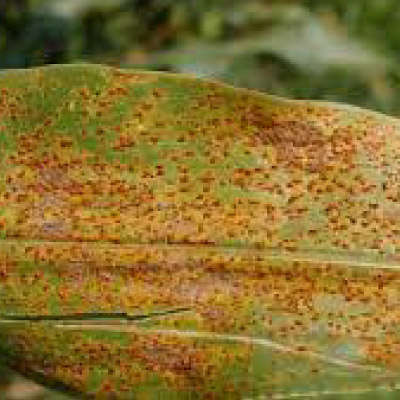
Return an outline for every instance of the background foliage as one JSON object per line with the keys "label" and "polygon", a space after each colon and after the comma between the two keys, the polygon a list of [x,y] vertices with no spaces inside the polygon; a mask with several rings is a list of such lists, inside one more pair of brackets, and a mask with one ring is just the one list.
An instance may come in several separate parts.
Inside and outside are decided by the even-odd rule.
{"label": "background foliage", "polygon": [[1,0],[0,5],[0,68],[25,67],[50,63],[87,62],[98,62],[129,67],[190,72],[202,76],[211,76],[239,86],[255,88],[275,94],[298,98],[309,98],[348,102],[394,114],[400,115],[399,84],[400,78],[397,66],[400,58],[400,26],[397,22],[400,15],[400,3],[395,0],[128,0]]}

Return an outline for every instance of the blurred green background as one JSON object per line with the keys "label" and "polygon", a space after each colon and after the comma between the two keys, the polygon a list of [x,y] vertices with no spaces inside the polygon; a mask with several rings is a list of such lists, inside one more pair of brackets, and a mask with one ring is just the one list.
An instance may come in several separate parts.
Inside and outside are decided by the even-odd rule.
{"label": "blurred green background", "polygon": [[397,0],[0,0],[0,68],[19,68],[53,63],[94,62],[119,66],[194,73],[199,76],[213,77],[239,86],[253,88],[288,97],[322,99],[356,104],[396,115],[400,115],[400,72],[398,67],[400,58],[400,4]]}
{"label": "blurred green background", "polygon": [[[273,94],[294,98],[320,99],[345,102],[366,107],[394,115],[400,115],[400,0],[0,0],[0,69],[29,67],[55,63],[92,62],[117,66],[190,73],[203,77],[210,77],[243,87],[258,89]],[[66,399],[66,397],[42,389],[0,368],[0,398],[8,400],[25,399]]]}

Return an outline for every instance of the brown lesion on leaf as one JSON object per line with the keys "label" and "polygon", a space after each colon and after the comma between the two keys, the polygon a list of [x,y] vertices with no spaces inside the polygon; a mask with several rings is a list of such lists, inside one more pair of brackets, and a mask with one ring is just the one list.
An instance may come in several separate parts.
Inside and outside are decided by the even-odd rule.
{"label": "brown lesion on leaf", "polygon": [[11,90],[6,88],[2,88],[0,92],[0,120],[4,119],[8,119],[14,122],[20,121],[22,119],[28,117],[30,111],[24,103],[24,89]]}
{"label": "brown lesion on leaf", "polygon": [[150,83],[154,82],[158,80],[158,75],[154,73],[155,74],[149,73],[135,73],[121,70],[116,68],[110,70],[112,78],[115,82],[121,85],[136,83]]}
{"label": "brown lesion on leaf", "polygon": [[26,223],[29,233],[31,237],[46,239],[65,239],[68,233],[71,229],[70,223],[63,212],[66,206],[66,204],[62,197],[54,193],[45,193],[37,203],[33,205],[29,211],[25,216],[27,218]]}

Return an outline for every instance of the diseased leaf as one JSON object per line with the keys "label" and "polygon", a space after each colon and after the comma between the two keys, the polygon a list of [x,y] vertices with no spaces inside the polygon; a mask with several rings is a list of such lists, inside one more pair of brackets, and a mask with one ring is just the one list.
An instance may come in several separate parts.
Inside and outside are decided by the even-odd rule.
{"label": "diseased leaf", "polygon": [[308,101],[292,101],[181,75],[120,70],[94,65],[61,65],[22,71],[8,71],[0,75],[0,355],[9,366],[49,386],[88,396],[126,398],[256,398],[261,395],[277,399],[298,396],[369,396],[395,399],[398,395],[399,353],[399,235],[398,182],[400,135],[399,120],[346,105]]}

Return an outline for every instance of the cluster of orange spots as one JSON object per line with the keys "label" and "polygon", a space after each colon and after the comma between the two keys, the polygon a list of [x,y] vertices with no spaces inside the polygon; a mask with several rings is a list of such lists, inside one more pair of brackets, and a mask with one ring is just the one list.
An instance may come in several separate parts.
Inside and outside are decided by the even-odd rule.
{"label": "cluster of orange spots", "polygon": [[[140,218],[135,218],[130,225],[128,216],[125,227],[121,227],[122,231],[131,231],[134,226],[138,236],[143,235],[144,240],[162,240],[163,233],[170,224],[163,224],[166,214],[157,207],[158,202],[156,196],[174,197],[174,208],[179,207],[179,213],[185,219],[194,213],[193,207],[178,199],[188,193],[192,193],[195,198],[201,199],[203,205],[213,205],[202,213],[202,221],[191,223],[193,233],[187,240],[193,242],[204,225],[208,230],[203,235],[210,241],[215,240],[215,233],[224,229],[223,225],[230,226],[229,218],[214,219],[212,215],[223,216],[223,209],[216,200],[216,191],[223,185],[222,177],[212,170],[206,170],[199,176],[193,177],[188,166],[178,164],[178,175],[176,176],[175,191],[169,189],[155,193],[153,188],[163,187],[167,175],[165,165],[158,164],[153,167],[142,167],[140,163],[131,167],[122,163],[122,170],[130,169],[134,174],[135,184],[128,183],[121,179],[119,184],[115,179],[105,185],[99,177],[99,172],[105,177],[113,175],[118,171],[116,167],[103,163],[93,163],[88,165],[82,160],[76,159],[77,165],[64,167],[57,164],[56,154],[46,161],[42,157],[41,162],[47,166],[35,176],[41,183],[26,182],[26,177],[19,175],[19,188],[18,193],[5,192],[4,196],[10,205],[16,202],[22,205],[29,202],[35,192],[46,190],[48,198],[53,190],[53,196],[61,196],[75,208],[87,207],[93,204],[94,199],[91,193],[106,196],[115,196],[115,200],[110,199],[109,203],[125,209],[128,215],[131,209],[138,216],[145,213],[148,201],[153,202],[152,223],[152,232],[147,233],[140,229]],[[287,215],[296,218],[307,210],[308,206],[304,198],[310,195],[314,196],[317,203],[325,194],[334,193],[350,196],[365,193],[374,193],[379,189],[376,184],[356,175],[352,181],[349,177],[347,182],[322,176],[306,180],[289,180],[286,184],[273,177],[279,174],[266,166],[252,168],[235,168],[228,179],[233,187],[258,194],[262,199],[256,200],[237,197],[244,195],[237,193],[235,201],[240,200],[245,212],[260,216],[251,221],[253,227],[245,226],[236,235],[237,240],[245,235],[247,230],[259,232],[261,236],[253,241],[257,243],[269,226],[259,218],[264,215],[263,193],[280,197],[288,206],[280,209]],[[340,207],[335,215],[330,212],[331,225],[327,224],[325,229],[340,230],[347,230],[349,226],[343,216],[343,207]],[[360,235],[375,220],[369,210],[364,208],[366,224],[361,220],[359,238],[365,242],[368,237]],[[82,183],[74,182],[70,176],[77,167],[81,168],[85,163],[88,179],[82,179]],[[98,232],[98,227],[104,226],[104,221],[92,211],[89,224]],[[381,222],[384,228],[397,231],[395,220],[387,221],[388,211]],[[116,146],[128,146],[132,137],[124,133],[117,140]],[[10,236],[22,230],[22,226],[9,229]],[[108,225],[115,226],[120,224],[117,219],[110,219]],[[183,157],[193,157],[195,153],[187,151]],[[358,214],[363,204],[359,203],[354,213]],[[48,179],[44,177],[56,173],[57,177]],[[39,163],[31,158],[31,167]],[[311,228],[311,240],[316,229],[322,228]],[[27,230],[27,234],[32,232],[32,222]],[[209,159],[211,165],[215,162],[212,155]],[[72,210],[64,209],[65,214],[72,213]],[[374,242],[364,246],[368,247],[375,246]],[[60,143],[67,143],[66,139],[60,139]],[[250,211],[243,205],[247,203],[250,207]],[[269,244],[279,243],[279,238]],[[97,232],[94,237],[101,238]],[[78,220],[75,226],[81,226]],[[73,237],[80,236],[74,232]],[[330,201],[325,207],[329,208]],[[68,219],[68,215],[63,216]]]}
{"label": "cluster of orange spots", "polygon": [[[41,264],[42,275],[28,269],[25,273],[18,273],[18,263],[3,283],[3,293],[8,302],[1,307],[22,309],[29,314],[52,313],[46,307],[58,295],[59,313],[88,312],[93,309],[106,311],[127,310],[133,313],[156,308],[186,306],[190,308],[189,314],[152,322],[157,328],[185,329],[186,322],[199,331],[247,335],[265,336],[287,344],[297,343],[295,350],[306,355],[308,351],[323,352],[325,340],[336,342],[350,338],[356,342],[363,361],[398,369],[397,350],[400,339],[396,330],[400,315],[397,311],[399,272],[389,270],[357,269],[352,265],[342,265],[319,262],[269,261],[262,253],[243,251],[234,255],[206,248],[178,248],[139,246],[134,249],[122,246],[105,246],[50,243],[26,247],[25,252],[17,251],[14,258],[28,261],[30,255],[35,255],[36,262],[46,260],[48,264]],[[144,383],[151,373],[157,373],[169,387],[182,390],[194,385],[200,390],[211,380],[218,380],[227,364],[235,360],[215,344],[205,346],[191,340],[144,335],[128,336],[129,343],[115,345],[110,342],[95,342],[79,335],[71,342],[76,344],[68,359],[61,355],[60,339],[48,342],[49,331],[38,327],[35,335],[24,333],[24,348],[16,340],[14,344],[20,352],[30,351],[31,339],[38,343],[46,337],[47,353],[42,348],[36,356],[44,357],[32,365],[39,367],[46,360],[49,375],[71,383],[78,391],[96,366],[106,365],[117,373],[109,372],[102,382],[100,392],[107,386],[118,393],[120,382],[127,391],[135,384]],[[240,363],[248,364],[251,350],[244,348]],[[29,286],[29,290],[18,292],[12,288]],[[74,382],[75,373],[81,377]]]}
{"label": "cluster of orange spots", "polygon": [[0,92],[0,117],[4,120],[10,119],[10,120],[15,122],[20,118],[25,118],[27,114],[27,110],[22,103],[22,97],[3,87]]}
{"label": "cluster of orange spots", "polygon": [[[173,338],[152,334],[143,334],[132,333],[128,335],[111,336],[105,341],[77,332],[62,332],[48,326],[45,336],[41,327],[31,326],[17,332],[13,343],[20,356],[28,353],[32,343],[41,343],[46,336],[46,344],[41,353],[31,353],[29,365],[18,365],[19,369],[26,373],[36,369],[46,373],[50,381],[60,381],[77,391],[103,398],[103,396],[113,394],[117,396],[133,395],[139,388],[138,395],[140,397],[140,386],[153,383],[155,375],[162,383],[161,387],[153,386],[150,390],[158,390],[167,387],[180,393],[195,391],[198,395],[207,393],[212,398],[220,398],[225,389],[232,390],[232,382],[224,382],[219,380],[222,374],[233,365],[245,365],[251,355],[251,350],[248,345],[236,346],[182,338]],[[59,346],[60,341],[64,343],[68,350],[64,355]]]}
{"label": "cluster of orange spots", "polygon": [[367,355],[368,359],[373,360],[373,363],[377,361],[391,368],[397,368],[400,366],[398,357],[395,356],[399,354],[400,348],[400,342],[399,338],[391,335],[386,335],[385,340],[386,341],[378,342],[372,340],[368,343],[365,344],[365,348],[364,350]]}
{"label": "cluster of orange spots", "polygon": [[[160,305],[190,305],[202,315],[201,323],[204,328],[219,331],[230,331],[242,326],[251,332],[252,326],[245,308],[241,314],[240,307],[252,299],[272,309],[276,308],[300,315],[302,323],[295,322],[293,328],[298,332],[300,328],[306,333],[312,318],[321,319],[324,312],[313,304],[313,296],[339,295],[343,301],[333,315],[347,315],[353,306],[357,309],[358,305],[369,308],[367,317],[361,314],[348,320],[348,328],[356,330],[369,320],[371,333],[384,321],[372,318],[383,312],[395,322],[399,317],[391,305],[399,276],[396,272],[385,272],[375,276],[368,272],[352,277],[349,269],[327,264],[316,267],[293,262],[285,268],[269,266],[267,261],[244,254],[231,256],[193,248],[171,250],[144,246],[135,247],[101,247],[61,243],[26,247],[26,253],[19,256],[22,260],[32,255],[36,261],[50,263],[44,276],[35,275],[32,279],[17,274],[8,275],[5,287],[14,287],[18,284],[26,285],[28,278],[31,288],[26,304],[36,309],[38,299],[36,294],[40,291],[48,297],[57,292],[62,305],[67,311],[71,306],[68,293],[77,293],[76,279],[80,281],[80,289],[84,288],[85,298],[81,297],[80,308],[84,310],[96,304],[107,309],[123,304],[127,309],[139,309],[143,306]],[[48,274],[53,270],[60,280],[59,286],[50,287]],[[77,279],[73,268],[74,263],[86,265],[82,275]],[[182,253],[175,262],[172,251]],[[285,329],[293,329],[289,319]],[[256,318],[267,318],[267,313]],[[275,332],[271,326],[271,335]],[[47,301],[40,301],[45,306]],[[343,328],[347,323],[342,321]]]}
{"label": "cluster of orange spots", "polygon": [[[353,251],[370,261],[377,257],[382,264],[398,262],[400,222],[398,172],[400,142],[394,122],[359,111],[351,111],[322,104],[283,102],[209,83],[166,75],[123,72],[109,69],[103,87],[78,85],[70,90],[69,99],[30,120],[25,92],[42,90],[42,86],[27,85],[26,91],[3,88],[0,93],[0,118],[7,122],[7,140],[11,142],[0,178],[0,228],[4,253],[0,252],[1,309],[26,313],[77,312],[125,310],[132,313],[166,307],[190,307],[192,314],[158,321],[156,326],[181,329],[191,325],[195,329],[223,333],[258,334],[296,344],[298,352],[323,351],[324,340],[355,338],[362,357],[369,362],[397,368],[398,334],[394,328],[400,319],[396,310],[399,273],[378,268],[379,274],[368,268],[361,272],[355,266],[359,260],[337,263],[314,259],[315,249],[331,257],[351,256]],[[131,390],[129,382],[145,382],[153,372],[174,388],[205,387],[208,379],[215,380],[231,358],[222,351],[213,359],[210,354],[219,346],[199,346],[194,342],[175,339],[174,347],[157,336],[137,337],[123,348],[139,365],[131,366],[116,349],[117,345],[76,336],[79,343],[70,359],[64,361],[55,334],[47,355],[53,362],[50,373],[81,390],[93,373],[91,363],[112,360],[116,373],[98,383],[100,392]],[[34,339],[46,341],[47,331],[33,328],[33,336],[16,336],[15,345],[22,351],[30,351]],[[245,345],[240,354],[246,368],[250,351]],[[40,356],[29,368],[42,368],[47,363]],[[303,250],[312,261],[293,261]],[[277,252],[273,258],[265,255],[268,250]]]}

